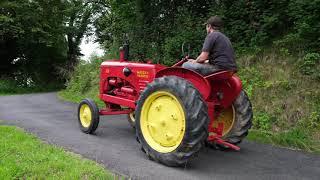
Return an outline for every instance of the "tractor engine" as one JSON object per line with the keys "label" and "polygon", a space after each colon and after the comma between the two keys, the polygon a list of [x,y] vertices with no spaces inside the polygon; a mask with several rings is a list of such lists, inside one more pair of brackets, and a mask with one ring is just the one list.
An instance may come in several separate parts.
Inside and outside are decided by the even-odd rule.
{"label": "tractor engine", "polygon": [[112,60],[110,61],[106,61],[101,64],[100,71],[100,98],[103,99],[110,96],[117,97],[119,101],[111,102],[115,104],[123,105],[123,101],[135,101],[139,99],[140,93],[144,90],[148,83],[152,82],[155,77],[157,72],[166,67],[156,64],[147,64],[143,63],[129,62]]}

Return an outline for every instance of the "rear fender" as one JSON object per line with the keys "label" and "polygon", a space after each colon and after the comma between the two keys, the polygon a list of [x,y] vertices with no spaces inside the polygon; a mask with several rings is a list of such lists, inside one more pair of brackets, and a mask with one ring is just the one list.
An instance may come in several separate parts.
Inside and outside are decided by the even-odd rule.
{"label": "rear fender", "polygon": [[[215,80],[211,81],[212,91],[212,95],[210,99],[211,99],[214,101],[218,101],[220,105],[221,105],[225,108],[229,107],[236,99],[239,95],[242,90],[242,85],[241,81],[239,77],[235,75],[232,75],[230,78],[222,80]],[[214,96],[217,95],[220,93],[221,95],[221,99]]]}
{"label": "rear fender", "polygon": [[188,69],[177,67],[172,67],[168,68],[158,71],[155,77],[157,78],[165,76],[175,76],[180,77],[187,80],[188,81],[198,90],[205,100],[210,96],[211,88],[210,83],[202,76],[196,72],[193,71]]}

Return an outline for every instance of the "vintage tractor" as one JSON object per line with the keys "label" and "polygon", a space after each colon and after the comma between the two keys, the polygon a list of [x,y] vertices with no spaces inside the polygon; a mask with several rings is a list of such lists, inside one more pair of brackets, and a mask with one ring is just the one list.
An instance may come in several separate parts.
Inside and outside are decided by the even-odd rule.
{"label": "vintage tractor", "polygon": [[120,59],[104,61],[101,65],[100,70],[100,99],[105,102],[106,107],[100,110],[91,99],[85,99],[80,102],[78,109],[78,118],[81,130],[86,133],[90,134],[94,132],[98,126],[99,120],[99,116],[108,115],[127,114],[131,125],[135,127],[137,140],[140,144],[143,151],[151,159],[169,166],[179,166],[183,165],[201,149],[206,144],[212,145],[216,147],[238,150],[241,149],[237,145],[246,137],[251,126],[252,122],[252,107],[247,95],[242,88],[241,80],[235,74],[235,72],[225,71],[220,71],[204,77],[196,72],[180,67],[186,60],[185,58],[171,67],[167,67],[159,64],[132,62],[128,61],[128,46],[125,45],[124,48],[120,48]]}

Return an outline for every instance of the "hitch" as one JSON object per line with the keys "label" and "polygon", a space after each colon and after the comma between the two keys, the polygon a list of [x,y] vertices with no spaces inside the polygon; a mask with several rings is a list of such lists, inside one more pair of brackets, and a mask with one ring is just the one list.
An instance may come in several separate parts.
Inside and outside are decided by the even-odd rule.
{"label": "hitch", "polygon": [[[236,151],[239,151],[240,149],[241,148],[233,144],[227,142],[221,138],[222,136],[223,129],[224,127],[223,123],[218,123],[218,127],[216,128],[209,128],[209,131],[214,133],[212,133],[212,134],[208,136],[207,141],[216,143],[222,145],[226,146]],[[212,127],[211,125],[210,127]]]}
{"label": "hitch", "polygon": [[240,147],[227,142],[222,139],[220,139],[222,138],[215,135],[211,135],[208,137],[208,141],[217,143],[218,144],[226,146],[236,151],[239,151],[240,149]]}

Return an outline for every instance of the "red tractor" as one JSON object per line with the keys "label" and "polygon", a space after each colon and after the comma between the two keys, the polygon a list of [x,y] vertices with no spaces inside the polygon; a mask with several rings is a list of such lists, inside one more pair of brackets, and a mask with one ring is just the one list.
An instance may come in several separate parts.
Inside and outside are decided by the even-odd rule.
{"label": "red tractor", "polygon": [[225,71],[220,71],[204,77],[196,72],[186,69],[180,67],[187,59],[183,59],[171,67],[167,67],[159,64],[131,62],[128,61],[128,46],[120,49],[120,60],[109,60],[102,63],[100,69],[100,99],[105,102],[106,107],[100,110],[93,101],[89,99],[82,100],[78,108],[78,118],[81,130],[85,133],[92,134],[98,126],[99,120],[99,116],[105,115],[128,114],[130,124],[135,127],[137,140],[141,144],[141,148],[149,158],[169,166],[179,166],[183,165],[201,149],[206,144],[212,145],[222,148],[230,148],[236,150],[240,149],[237,145],[246,137],[252,124],[252,107],[247,95],[242,88],[241,80],[235,74],[235,72]]}

